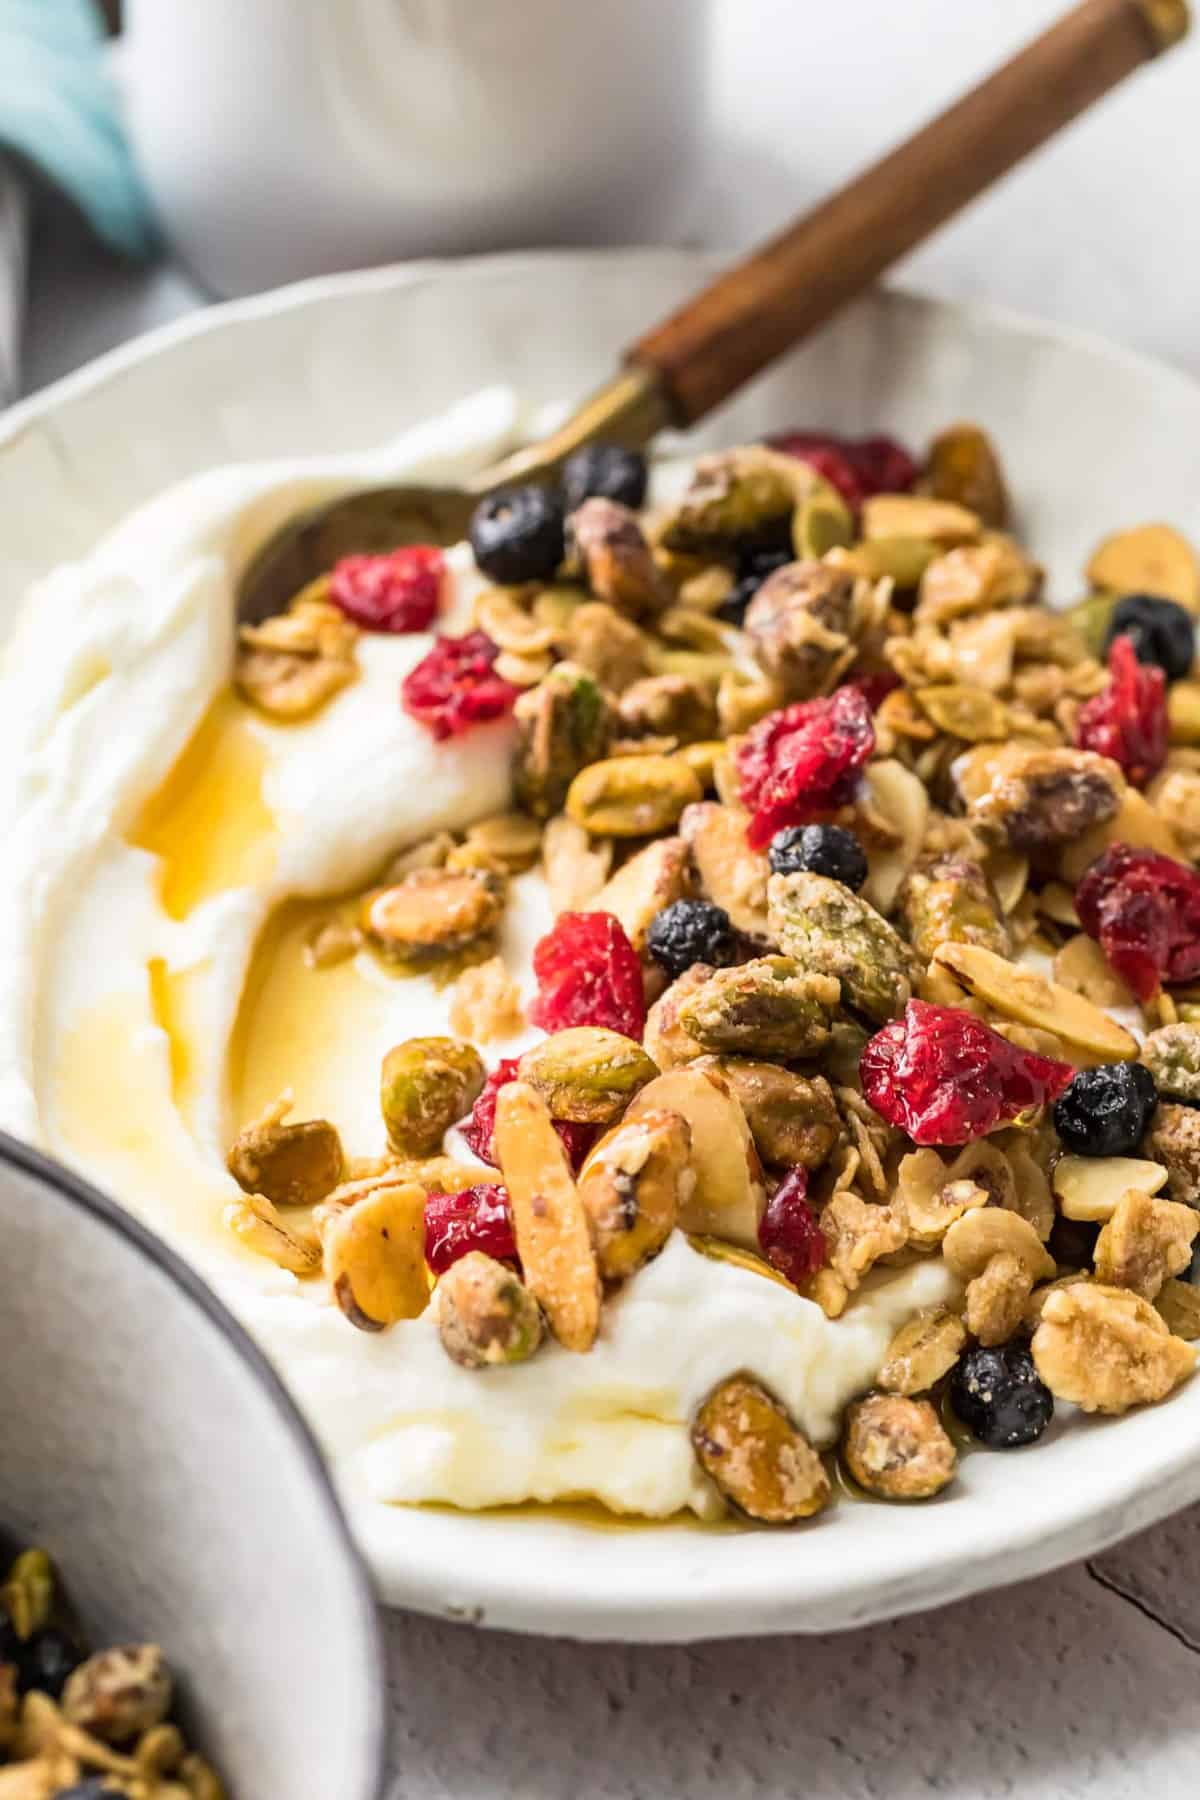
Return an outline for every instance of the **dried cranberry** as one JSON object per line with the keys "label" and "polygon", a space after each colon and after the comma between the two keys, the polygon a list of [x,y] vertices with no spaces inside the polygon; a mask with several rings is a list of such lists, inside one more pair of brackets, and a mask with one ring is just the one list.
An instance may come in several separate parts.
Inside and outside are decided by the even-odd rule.
{"label": "dried cranberry", "polygon": [[329,580],[329,597],[344,614],[367,631],[394,633],[428,631],[438,613],[445,576],[445,559],[439,547],[428,545],[404,546],[383,555],[356,555],[341,559],[335,566]]}
{"label": "dried cranberry", "polygon": [[889,669],[851,677],[839,686],[853,689],[862,694],[872,712],[876,711],[886,697],[902,685],[899,676]]}
{"label": "dried cranberry", "polygon": [[480,1251],[498,1260],[516,1261],[517,1255],[507,1192],[503,1186],[483,1184],[454,1193],[429,1192],[426,1197],[424,1210],[426,1262],[433,1273],[440,1276],[457,1260],[471,1251]]}
{"label": "dried cranberry", "polygon": [[872,753],[875,740],[869,703],[858,689],[846,685],[827,698],[797,703],[767,716],[752,728],[736,754],[741,799],[752,814],[746,837],[752,848],[764,848],[779,829],[816,820],[853,800],[861,769]]}
{"label": "dried cranberry", "polygon": [[494,719],[511,711],[520,690],[494,673],[493,665],[499,652],[497,645],[480,630],[460,638],[440,635],[429,652],[406,676],[401,687],[402,708],[440,740],[460,734],[475,724]]}
{"label": "dried cranberry", "polygon": [[1109,685],[1080,708],[1075,727],[1076,747],[1098,753],[1116,761],[1134,786],[1143,788],[1165,763],[1168,746],[1168,724],[1166,702],[1166,678],[1163,669],[1139,661],[1132,641],[1124,635],[1114,638],[1109,651]]}
{"label": "dried cranberry", "polygon": [[877,1113],[921,1145],[958,1145],[973,1140],[1054,1100],[1074,1078],[1073,1066],[1022,1050],[968,1012],[912,999],[903,1018],[887,1025],[866,1044],[859,1063],[863,1094]]}
{"label": "dried cranberry", "polygon": [[807,462],[836,489],[849,506],[857,509],[864,498],[883,492],[905,492],[911,489],[919,472],[916,462],[896,440],[882,434],[856,440],[816,431],[797,431],[778,435],[769,440],[773,447]]}
{"label": "dried cranberry", "polygon": [[758,1232],[760,1248],[769,1262],[795,1286],[800,1287],[826,1263],[827,1245],[816,1214],[807,1199],[808,1171],[802,1167],[795,1167],[787,1174],[767,1204]]}
{"label": "dried cranberry", "polygon": [[643,976],[639,958],[619,921],[610,913],[598,911],[561,914],[552,930],[540,939],[533,952],[533,967],[539,991],[528,1013],[532,1022],[550,1033],[578,1026],[603,1027],[641,1042],[646,1018]]}
{"label": "dried cranberry", "polygon": [[[490,1166],[497,1166],[493,1140],[497,1097],[500,1088],[518,1077],[519,1058],[501,1060],[494,1072],[488,1077],[468,1119],[460,1126],[461,1134],[475,1155]],[[563,1143],[573,1168],[578,1169],[598,1135],[595,1127],[580,1122],[554,1121],[555,1129]]]}
{"label": "dried cranberry", "polygon": [[1084,930],[1099,942],[1111,966],[1142,1001],[1150,999],[1162,984],[1188,982],[1200,975],[1200,874],[1167,855],[1116,843],[1089,867],[1075,891],[1076,909]]}

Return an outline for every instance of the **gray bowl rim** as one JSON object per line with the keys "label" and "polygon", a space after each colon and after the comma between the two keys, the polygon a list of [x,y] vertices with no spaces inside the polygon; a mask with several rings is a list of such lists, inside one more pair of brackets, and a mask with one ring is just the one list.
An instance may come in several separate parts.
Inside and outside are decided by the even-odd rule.
{"label": "gray bowl rim", "polygon": [[388,1724],[383,1701],[385,1665],[382,1628],[375,1593],[363,1559],[351,1533],[320,1450],[277,1372],[251,1337],[204,1282],[182,1259],[123,1208],[73,1171],[0,1130],[0,1161],[52,1186],[69,1203],[98,1220],[159,1269],[228,1341],[239,1358],[266,1394],[297,1447],[327,1517],[329,1528],[342,1547],[375,1672],[370,1694],[368,1732],[374,1781],[361,1800],[382,1800],[387,1774]]}

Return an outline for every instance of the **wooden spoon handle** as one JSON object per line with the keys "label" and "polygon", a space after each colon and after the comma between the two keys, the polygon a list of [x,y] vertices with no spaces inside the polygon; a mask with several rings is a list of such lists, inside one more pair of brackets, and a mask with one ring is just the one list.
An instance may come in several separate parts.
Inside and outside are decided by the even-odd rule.
{"label": "wooden spoon handle", "polygon": [[676,425],[696,421],[825,320],[981,192],[1146,61],[1182,37],[1189,26],[1187,0],[1087,0],[896,150],[709,287],[631,348],[625,360],[653,373],[664,388]]}

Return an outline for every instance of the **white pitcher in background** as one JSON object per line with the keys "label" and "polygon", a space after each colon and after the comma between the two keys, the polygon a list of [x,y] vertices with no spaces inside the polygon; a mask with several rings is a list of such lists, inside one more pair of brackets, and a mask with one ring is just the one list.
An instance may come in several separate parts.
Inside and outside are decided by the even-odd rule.
{"label": "white pitcher in background", "polygon": [[133,139],[164,225],[195,274],[220,294],[243,293],[309,274],[406,257],[548,243],[641,241],[679,234],[678,207],[703,121],[708,0],[125,0],[126,27],[117,58]]}

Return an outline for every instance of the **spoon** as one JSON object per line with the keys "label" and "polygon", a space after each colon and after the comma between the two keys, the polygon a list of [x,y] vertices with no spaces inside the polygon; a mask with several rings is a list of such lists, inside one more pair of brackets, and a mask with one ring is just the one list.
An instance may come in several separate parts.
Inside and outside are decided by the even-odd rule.
{"label": "spoon", "polygon": [[661,429],[691,425],[821,324],[1007,171],[1144,63],[1182,39],[1189,27],[1188,0],[1084,0],[1036,40],[882,160],[714,282],[626,351],[621,371],[546,439],[512,454],[458,487],[409,484],[354,492],[289,521],[252,559],[239,584],[238,616],[252,623],[283,609],[299,590],[347,553],[384,551],[409,542],[451,543],[463,538],[478,500],[502,486],[555,480],[572,451],[597,440],[641,448]]}

